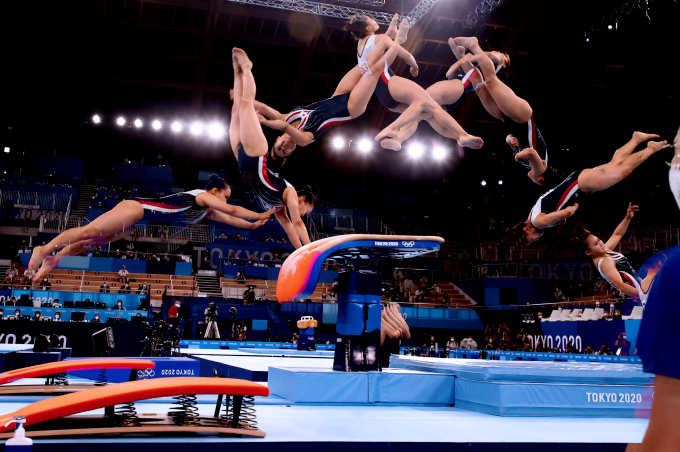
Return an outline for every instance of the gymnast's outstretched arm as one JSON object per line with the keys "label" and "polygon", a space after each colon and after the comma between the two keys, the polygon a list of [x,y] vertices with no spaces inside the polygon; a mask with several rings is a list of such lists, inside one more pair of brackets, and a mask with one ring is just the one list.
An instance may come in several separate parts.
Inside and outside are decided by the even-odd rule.
{"label": "gymnast's outstretched arm", "polygon": [[605,245],[608,249],[614,249],[618,244],[625,234],[630,222],[633,217],[635,212],[639,211],[639,207],[637,205],[633,206],[632,203],[629,203],[626,216],[623,221],[619,224],[612,235],[608,241]]}
{"label": "gymnast's outstretched arm", "polygon": [[268,119],[259,113],[258,117],[262,125],[282,132],[289,135],[295,144],[299,146],[305,146],[311,143],[314,139],[313,133],[300,130],[287,123],[287,122],[281,119]]}
{"label": "gymnast's outstretched arm", "polygon": [[613,286],[620,290],[625,294],[631,297],[639,298],[640,294],[636,288],[624,282],[620,274],[616,268],[616,266],[613,260],[609,258],[604,258],[600,264],[600,269],[602,273]]}
{"label": "gymnast's outstretched arm", "polygon": [[230,205],[225,202],[220,201],[214,196],[204,193],[200,193],[196,198],[196,204],[204,208],[208,208],[214,211],[223,213],[232,216],[248,220],[266,220],[270,217],[272,212],[271,210],[263,213],[257,213],[239,206]]}
{"label": "gymnast's outstretched arm", "polygon": [[568,218],[574,215],[575,212],[578,207],[577,202],[575,204],[564,209],[549,213],[542,213],[538,215],[534,222],[535,227],[539,229],[544,229],[555,223],[560,223],[564,221]]}
{"label": "gymnast's outstretched arm", "polygon": [[285,208],[281,208],[273,213],[288,236],[291,243],[297,249],[303,246],[302,244],[286,212]]}
{"label": "gymnast's outstretched arm", "polygon": [[[221,212],[215,211],[211,209],[207,216],[209,219],[230,225],[236,227],[243,229],[255,229],[263,225],[267,222],[267,219],[261,219],[251,223],[245,220],[231,216]],[[267,212],[271,214],[271,211]]]}

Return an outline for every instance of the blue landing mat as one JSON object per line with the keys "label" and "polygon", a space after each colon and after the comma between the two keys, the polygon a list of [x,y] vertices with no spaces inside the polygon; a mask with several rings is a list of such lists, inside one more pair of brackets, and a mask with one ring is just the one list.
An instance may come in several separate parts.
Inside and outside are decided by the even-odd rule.
{"label": "blue landing mat", "polygon": [[443,374],[447,374],[472,380],[559,383],[625,385],[647,385],[653,382],[654,375],[643,372],[641,365],[612,363],[578,363],[535,361],[499,361],[425,358],[411,357],[392,355],[390,362],[390,367]]}
{"label": "blue landing mat", "polygon": [[320,356],[323,357],[333,357],[335,353],[334,351],[317,350],[318,351],[309,351],[285,349],[257,349],[246,347],[239,347],[238,351],[246,353],[253,354],[275,356],[285,356],[308,357]]}
{"label": "blue landing mat", "polygon": [[389,370],[382,372],[337,372],[328,369],[269,367],[269,387],[272,394],[296,403],[333,404],[393,404],[452,405],[454,400],[454,376],[409,371]]}

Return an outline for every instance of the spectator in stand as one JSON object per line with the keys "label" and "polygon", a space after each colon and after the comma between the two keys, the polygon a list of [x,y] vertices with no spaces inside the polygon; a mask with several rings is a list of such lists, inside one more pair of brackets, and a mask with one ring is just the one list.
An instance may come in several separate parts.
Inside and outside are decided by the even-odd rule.
{"label": "spectator in stand", "polygon": [[124,283],[121,287],[118,292],[119,294],[123,293],[124,294],[128,294],[132,292],[132,289],[129,284],[127,278]]}
{"label": "spectator in stand", "polygon": [[423,301],[425,292],[420,288],[418,288],[415,292],[415,299],[413,299],[417,302]]}
{"label": "spectator in stand", "polygon": [[101,321],[99,315],[100,314],[95,314],[94,319],[89,322],[92,323],[101,323]]}
{"label": "spectator in stand", "polygon": [[288,239],[287,238],[282,236],[279,240],[279,243],[288,243]]}
{"label": "spectator in stand", "polygon": [[321,301],[325,303],[326,301],[327,303],[327,289],[324,289],[324,290],[321,295]]}
{"label": "spectator in stand", "polygon": [[231,250],[228,256],[229,262],[230,265],[236,264],[232,261],[232,259],[236,259],[235,251]]}
{"label": "spectator in stand", "polygon": [[252,253],[249,257],[246,265],[253,266],[254,256]]}
{"label": "spectator in stand", "polygon": [[615,347],[617,350],[616,354],[620,356],[629,356],[630,352],[631,343],[626,340],[626,333],[620,333],[615,343]]}
{"label": "spectator in stand", "polygon": [[564,295],[562,291],[560,290],[558,286],[557,285],[554,294],[554,300],[555,302],[559,302],[560,300],[564,299]]}
{"label": "spectator in stand", "polygon": [[408,294],[408,290],[409,291],[413,290],[414,286],[414,284],[412,280],[411,280],[409,276],[406,276],[403,283],[403,288],[404,294]]}
{"label": "spectator in stand", "polygon": [[254,291],[251,287],[247,287],[243,294],[243,304],[246,305],[250,305],[254,304],[255,300],[255,295]]}
{"label": "spectator in stand", "polygon": [[110,293],[110,285],[109,287],[106,281],[104,281],[102,285],[100,287],[99,293]]}
{"label": "spectator in stand", "polygon": [[61,322],[64,320],[61,317],[61,313],[59,312],[55,312],[53,321],[57,322]]}
{"label": "spectator in stand", "polygon": [[19,309],[15,309],[14,316],[14,320],[20,320],[21,316],[21,313]]}
{"label": "spectator in stand", "polygon": [[333,298],[337,298],[338,290],[338,279],[334,277],[334,281],[332,285],[332,294]]}
{"label": "spectator in stand", "polygon": [[237,272],[236,276],[236,280],[237,284],[245,284],[246,282],[246,277],[243,271],[243,269],[241,269]]}
{"label": "spectator in stand", "polygon": [[428,282],[428,278],[424,275],[420,278],[419,283],[420,281],[420,286],[423,287],[427,286]]}
{"label": "spectator in stand", "polygon": [[525,302],[525,305],[529,306],[530,304],[531,306],[531,303],[529,299],[528,298]]}
{"label": "spectator in stand", "polygon": [[36,273],[35,270],[31,269],[32,268],[27,268],[23,273],[24,280],[24,284],[26,284],[30,285]]}
{"label": "spectator in stand", "polygon": [[443,295],[443,299],[442,304],[444,307],[448,307],[451,302],[448,292],[444,292]]}
{"label": "spectator in stand", "polygon": [[166,252],[163,256],[162,260],[168,262],[170,261],[170,259],[167,253]]}
{"label": "spectator in stand", "polygon": [[54,308],[61,308],[62,306],[58,299],[54,299],[51,307]]}
{"label": "spectator in stand", "polygon": [[394,286],[397,287],[398,287],[399,284],[402,277],[403,276],[401,271],[397,268],[396,267],[393,273]]}
{"label": "spectator in stand", "polygon": [[461,343],[461,348],[464,349],[477,350],[478,346],[477,342],[473,339],[473,336],[468,336],[468,337],[464,339]]}
{"label": "spectator in stand", "polygon": [[223,233],[225,232],[223,230],[220,235],[216,238],[222,240],[227,240],[227,236]]}
{"label": "spectator in stand", "polygon": [[583,354],[595,354],[595,353],[591,345],[588,345],[584,351]]}
{"label": "spectator in stand", "polygon": [[445,346],[451,349],[456,349],[458,348],[458,344],[455,340],[454,336],[452,334],[449,340]]}
{"label": "spectator in stand", "polygon": [[4,311],[1,307],[0,310],[0,320],[4,320]]}
{"label": "spectator in stand", "polygon": [[144,284],[139,284],[139,286],[136,293],[139,294],[148,295],[149,293],[149,288],[146,283],[142,283]]}
{"label": "spectator in stand", "polygon": [[269,237],[264,241],[267,242],[274,242],[274,240],[272,236],[273,235],[269,235]]}
{"label": "spectator in stand", "polygon": [[177,300],[176,300],[174,304],[168,309],[167,314],[169,318],[175,318],[179,317],[179,310],[181,306],[181,302]]}
{"label": "spectator in stand", "polygon": [[116,258],[121,258],[121,255],[119,249],[116,249],[116,250],[113,257]]}
{"label": "spectator in stand", "polygon": [[121,310],[125,311],[126,310],[123,305],[122,300],[118,300],[116,305],[111,309],[114,310]]}
{"label": "spectator in stand", "polygon": [[34,317],[30,320],[33,321],[42,321],[42,315],[40,311],[36,311]]}
{"label": "spectator in stand", "polygon": [[122,282],[126,280],[127,280],[129,273],[126,268],[124,264],[119,271],[118,273],[119,275],[119,281]]}
{"label": "spectator in stand", "polygon": [[420,354],[421,357],[428,357],[429,355],[429,350],[427,346],[428,345],[424,343],[421,349]]}
{"label": "spectator in stand", "polygon": [[597,354],[600,355],[612,355],[612,353],[611,351],[606,344],[607,343],[603,343],[601,346],[601,347]]}
{"label": "spectator in stand", "polygon": [[242,234],[238,233],[237,233],[235,237],[235,240],[245,240],[245,238],[240,235]]}
{"label": "spectator in stand", "polygon": [[5,277],[3,281],[3,285],[11,285],[18,274],[18,271],[15,264],[13,263],[12,263],[10,268],[6,271]]}
{"label": "spectator in stand", "polygon": [[40,282],[39,287],[43,288],[41,289],[43,290],[50,290],[51,286],[51,284],[48,278],[46,277]]}

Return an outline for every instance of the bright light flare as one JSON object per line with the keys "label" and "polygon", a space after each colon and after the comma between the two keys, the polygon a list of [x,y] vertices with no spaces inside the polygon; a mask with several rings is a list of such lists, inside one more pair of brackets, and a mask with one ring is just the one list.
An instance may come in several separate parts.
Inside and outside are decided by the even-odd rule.
{"label": "bright light flare", "polygon": [[117,125],[122,126],[124,126],[126,123],[126,121],[124,117],[118,117],[116,120]]}
{"label": "bright light flare", "polygon": [[143,123],[141,119],[138,118],[134,120],[134,123],[133,123],[136,128],[141,128],[143,125]]}
{"label": "bright light flare", "polygon": [[444,160],[448,156],[448,152],[446,148],[439,146],[433,150],[433,156],[436,161],[440,161]]}
{"label": "bright light flare", "polygon": [[420,144],[419,143],[415,143],[411,145],[410,145],[407,152],[409,156],[413,159],[417,159],[422,157],[425,151],[424,147]]}
{"label": "bright light flare", "polygon": [[177,133],[181,132],[183,127],[181,122],[177,121],[176,121],[171,124],[171,130],[176,133]]}
{"label": "bright light flare", "polygon": [[214,139],[223,139],[226,134],[226,130],[223,124],[218,122],[214,122],[209,124],[207,128],[207,132],[210,137]]}
{"label": "bright light flare", "polygon": [[161,121],[156,119],[152,123],[152,128],[157,131],[162,129],[162,125]]}
{"label": "bright light flare", "polygon": [[201,135],[203,131],[203,125],[199,122],[194,122],[190,127],[190,132],[192,135],[197,136]]}
{"label": "bright light flare", "polygon": [[4,147],[4,153],[9,153],[10,151],[10,147]]}
{"label": "bright light flare", "polygon": [[484,180],[481,181],[481,186],[486,186],[487,184],[488,183]]}
{"label": "bright light flare", "polygon": [[344,140],[340,137],[335,137],[332,142],[332,145],[334,149],[339,150],[343,148],[344,148],[345,144]]}
{"label": "bright light flare", "polygon": [[101,117],[99,115],[95,114],[92,118],[93,123],[98,124],[102,123],[101,122]]}
{"label": "bright light flare", "polygon": [[371,140],[364,138],[365,139],[361,139],[358,143],[358,147],[359,151],[363,153],[367,153],[371,151],[373,147],[373,144]]}
{"label": "bright light flare", "polygon": [[503,180],[499,180],[498,183],[498,185],[503,185]]}

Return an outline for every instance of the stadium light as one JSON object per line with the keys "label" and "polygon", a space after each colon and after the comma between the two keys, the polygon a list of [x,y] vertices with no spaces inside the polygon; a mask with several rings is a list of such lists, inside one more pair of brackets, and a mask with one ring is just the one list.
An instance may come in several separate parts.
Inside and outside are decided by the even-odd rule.
{"label": "stadium light", "polygon": [[487,185],[487,182],[484,180],[481,181],[481,186],[483,186],[483,187]]}
{"label": "stadium light", "polygon": [[199,122],[194,122],[190,127],[190,133],[196,136],[197,136],[201,135],[203,131],[203,127],[201,123]]}
{"label": "stadium light", "polygon": [[101,123],[101,117],[99,115],[95,114],[92,118],[93,123],[97,124]]}
{"label": "stadium light", "polygon": [[225,128],[221,123],[217,122],[212,122],[214,123],[209,124],[207,128],[208,135],[212,138],[215,139],[219,139],[223,138],[226,134],[226,132]]}
{"label": "stadium light", "polygon": [[10,148],[8,147],[4,147],[4,153],[8,153],[10,152]]}
{"label": "stadium light", "polygon": [[433,150],[433,156],[436,161],[440,161],[444,160],[447,156],[448,152],[445,147],[439,146]]}
{"label": "stadium light", "polygon": [[338,150],[342,149],[345,145],[345,144],[344,140],[341,137],[337,136],[339,137],[335,137],[332,142],[332,145],[334,149]]}
{"label": "stadium light", "polygon": [[178,121],[174,121],[171,126],[171,130],[176,133],[178,133],[182,131],[182,123]]}
{"label": "stadium light", "polygon": [[117,118],[116,123],[120,126],[124,126],[126,122],[125,118],[121,116]]}
{"label": "stadium light", "polygon": [[143,123],[141,119],[138,118],[134,120],[134,126],[137,128],[141,128],[143,125]]}
{"label": "stadium light", "polygon": [[503,180],[499,180],[498,183],[498,185],[503,185]]}
{"label": "stadium light", "polygon": [[368,139],[364,138],[359,141],[358,146],[359,151],[363,153],[367,153],[371,151],[372,149],[372,141]]}
{"label": "stadium light", "polygon": [[162,129],[162,124],[160,120],[157,119],[152,122],[152,128],[157,131]]}
{"label": "stadium light", "polygon": [[410,146],[409,147],[407,152],[409,156],[413,159],[417,159],[421,157],[424,153],[424,148],[421,144],[417,143],[415,143]]}

